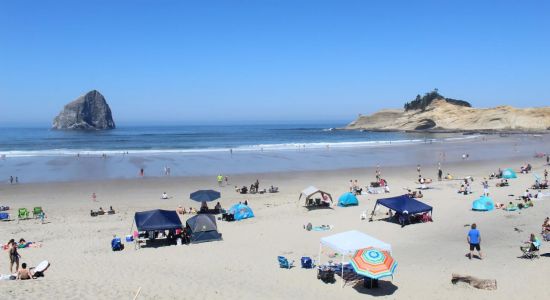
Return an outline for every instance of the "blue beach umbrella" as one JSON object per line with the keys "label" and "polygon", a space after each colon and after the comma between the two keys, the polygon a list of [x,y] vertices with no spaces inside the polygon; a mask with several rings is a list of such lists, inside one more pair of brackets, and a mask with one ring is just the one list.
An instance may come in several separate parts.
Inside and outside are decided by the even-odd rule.
{"label": "blue beach umbrella", "polygon": [[190,199],[191,199],[198,202],[208,202],[213,201],[220,198],[221,196],[220,192],[213,190],[199,190],[190,194]]}

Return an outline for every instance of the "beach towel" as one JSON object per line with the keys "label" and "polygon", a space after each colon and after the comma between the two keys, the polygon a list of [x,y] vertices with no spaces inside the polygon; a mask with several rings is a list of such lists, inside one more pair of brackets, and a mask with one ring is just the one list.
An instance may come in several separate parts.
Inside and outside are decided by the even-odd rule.
{"label": "beach towel", "polygon": [[311,230],[314,231],[327,231],[332,229],[333,227],[333,225],[323,225],[319,226],[313,226]]}

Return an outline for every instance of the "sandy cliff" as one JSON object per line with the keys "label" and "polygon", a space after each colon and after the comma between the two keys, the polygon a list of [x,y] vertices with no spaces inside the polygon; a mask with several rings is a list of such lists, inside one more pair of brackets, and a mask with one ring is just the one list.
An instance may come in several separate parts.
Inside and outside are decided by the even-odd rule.
{"label": "sandy cliff", "polygon": [[344,128],[349,129],[355,129],[401,131],[428,130],[455,131],[544,131],[550,130],[550,107],[517,109],[509,106],[500,106],[492,108],[480,109],[455,105],[442,100],[435,100],[424,110],[382,110],[371,115],[361,116]]}

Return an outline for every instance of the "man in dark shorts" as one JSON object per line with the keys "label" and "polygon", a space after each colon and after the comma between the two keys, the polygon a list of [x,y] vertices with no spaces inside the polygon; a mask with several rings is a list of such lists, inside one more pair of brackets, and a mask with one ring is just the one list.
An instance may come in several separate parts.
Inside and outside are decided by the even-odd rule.
{"label": "man in dark shorts", "polygon": [[482,259],[481,246],[480,248],[481,238],[480,233],[475,223],[473,223],[467,237],[467,240],[469,244],[470,248],[469,258],[471,260],[474,249],[478,252],[479,258]]}

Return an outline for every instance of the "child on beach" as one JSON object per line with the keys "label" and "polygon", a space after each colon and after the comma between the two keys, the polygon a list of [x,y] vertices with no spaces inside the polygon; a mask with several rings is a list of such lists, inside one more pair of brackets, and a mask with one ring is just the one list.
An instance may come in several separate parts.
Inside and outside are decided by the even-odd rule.
{"label": "child on beach", "polygon": [[482,259],[481,246],[480,248],[481,238],[480,233],[477,227],[476,223],[473,223],[469,232],[468,231],[467,242],[468,242],[470,247],[469,258],[470,260],[472,257],[474,248],[477,251],[480,259]]}

